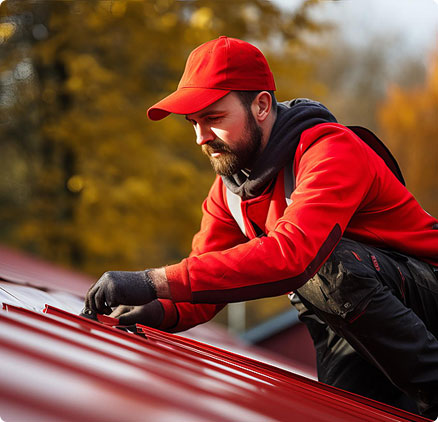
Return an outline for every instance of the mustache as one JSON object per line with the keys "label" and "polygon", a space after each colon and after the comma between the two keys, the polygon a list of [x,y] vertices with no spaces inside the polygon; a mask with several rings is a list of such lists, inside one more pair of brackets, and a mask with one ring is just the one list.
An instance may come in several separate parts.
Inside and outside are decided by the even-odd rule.
{"label": "mustache", "polygon": [[232,153],[232,150],[222,141],[218,139],[215,140],[211,141],[210,141],[202,146],[202,151],[207,155],[211,155],[212,153],[219,152],[225,152]]}

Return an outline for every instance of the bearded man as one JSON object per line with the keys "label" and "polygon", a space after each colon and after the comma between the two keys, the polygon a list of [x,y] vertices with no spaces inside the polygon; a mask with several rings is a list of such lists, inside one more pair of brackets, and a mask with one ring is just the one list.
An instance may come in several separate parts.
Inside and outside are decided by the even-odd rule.
{"label": "bearded man", "polygon": [[228,303],[286,294],[290,294],[292,304],[297,307],[315,343],[319,381],[431,417],[438,415],[438,284],[436,276],[438,261],[438,221],[424,210],[406,188],[397,163],[385,146],[365,128],[341,126],[325,106],[313,101],[301,99],[276,104],[274,79],[264,55],[255,47],[243,41],[223,36],[199,46],[190,55],[177,90],[147,110],[149,119],[159,120],[172,113],[184,115],[194,128],[197,142],[209,159],[217,176],[204,203],[200,231],[194,236],[192,254],[175,265],[135,272],[107,271],[88,291],[85,302],[86,310],[117,316],[123,325],[141,323],[169,331],[180,331],[209,320]]}

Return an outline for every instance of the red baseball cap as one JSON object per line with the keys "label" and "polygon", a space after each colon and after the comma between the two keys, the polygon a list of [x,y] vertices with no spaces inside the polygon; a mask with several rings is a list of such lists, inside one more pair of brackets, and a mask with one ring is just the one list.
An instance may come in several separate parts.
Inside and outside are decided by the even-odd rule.
{"label": "red baseball cap", "polygon": [[223,97],[231,91],[236,90],[252,91],[263,90],[272,91],[276,90],[273,76],[265,57],[256,47],[242,40],[222,36],[217,39],[204,43],[191,52],[186,63],[185,69],[176,91],[171,94],[148,109],[147,114],[150,120],[160,120],[172,113],[179,114],[189,114],[198,112]]}

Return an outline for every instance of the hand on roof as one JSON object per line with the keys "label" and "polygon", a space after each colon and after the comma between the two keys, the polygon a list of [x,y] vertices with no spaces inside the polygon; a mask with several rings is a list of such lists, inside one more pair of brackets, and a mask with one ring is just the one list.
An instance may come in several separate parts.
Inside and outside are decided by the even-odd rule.
{"label": "hand on roof", "polygon": [[142,324],[154,328],[158,328],[163,320],[164,314],[164,309],[159,300],[155,300],[145,305],[139,306],[132,306],[120,305],[109,315],[111,317],[119,319],[119,325],[129,326],[137,324]]}
{"label": "hand on roof", "polygon": [[157,292],[153,281],[149,274],[150,270],[143,271],[109,271],[103,274],[99,280],[90,288],[85,297],[85,308],[101,314],[112,314],[112,308],[122,305],[129,305],[134,306],[147,304],[157,298]]}

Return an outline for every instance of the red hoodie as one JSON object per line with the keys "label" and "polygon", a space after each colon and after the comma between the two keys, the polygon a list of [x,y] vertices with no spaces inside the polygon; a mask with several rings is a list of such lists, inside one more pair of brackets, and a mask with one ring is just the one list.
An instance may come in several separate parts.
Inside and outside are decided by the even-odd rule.
{"label": "red hoodie", "polygon": [[[241,202],[241,207],[248,238],[243,235],[228,208],[225,187],[221,178],[217,177],[203,205],[203,216],[200,230],[194,237],[192,254],[179,263],[165,268],[175,308],[171,301],[163,301],[166,313],[162,328],[174,323],[178,312],[179,320],[173,331],[185,329],[208,320],[227,303],[285,294],[300,287],[315,274],[331,253],[342,236],[374,246],[393,249],[438,266],[438,220],[424,211],[412,195],[395,176],[376,152],[347,128],[335,123],[323,123],[306,130],[302,133],[294,159],[294,172],[296,179],[296,187],[291,196],[291,204],[287,206],[284,195],[283,170],[261,196]],[[266,233],[266,237],[257,237],[250,219]]]}

